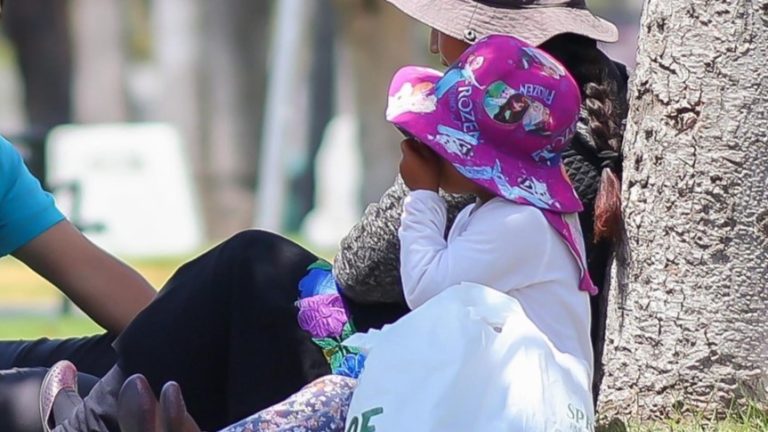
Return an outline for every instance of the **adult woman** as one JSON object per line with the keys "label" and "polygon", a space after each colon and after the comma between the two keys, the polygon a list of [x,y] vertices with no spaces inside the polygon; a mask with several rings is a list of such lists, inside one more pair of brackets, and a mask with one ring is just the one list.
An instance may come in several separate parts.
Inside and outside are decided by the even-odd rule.
{"label": "adult woman", "polygon": [[[118,364],[106,377],[62,430],[92,430],[116,428],[115,404],[120,387],[128,375],[139,372],[145,374],[157,394],[165,381],[177,381],[185,391],[188,409],[204,429],[215,429],[280,401],[314,379],[331,372],[324,352],[335,347],[322,345],[297,321],[296,301],[305,294],[298,288],[308,268],[318,261],[315,256],[283,238],[263,232],[242,233],[181,268],[169,282],[155,301],[131,324],[117,342]],[[434,28],[429,49],[439,54],[446,65],[452,62],[476,39],[488,33],[512,33],[544,48],[570,70],[581,87],[584,103],[577,135],[564,161],[586,210],[580,217],[585,236],[590,273],[597,286],[603,286],[618,223],[618,176],[626,75],[597,48],[595,40],[614,41],[616,28],[590,14],[583,1],[527,0],[436,0],[390,0],[397,7]],[[369,207],[361,223],[343,240],[333,271],[346,307],[359,331],[391,322],[406,312],[399,275],[397,230],[402,199],[407,193],[400,179],[376,204]],[[463,207],[472,197],[448,197],[454,211]],[[330,301],[330,305],[336,314],[339,305]],[[320,281],[320,292],[328,288]]]}

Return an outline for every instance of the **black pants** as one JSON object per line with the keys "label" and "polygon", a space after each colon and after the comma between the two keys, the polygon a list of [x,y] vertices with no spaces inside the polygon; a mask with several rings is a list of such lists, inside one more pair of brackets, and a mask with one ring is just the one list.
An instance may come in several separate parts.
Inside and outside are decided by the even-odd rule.
{"label": "black pants", "polygon": [[168,282],[154,302],[141,313],[119,338],[115,345],[119,355],[118,364],[126,375],[141,373],[147,377],[157,393],[168,380],[177,381],[183,390],[190,412],[204,430],[215,430],[280,401],[286,398],[311,381],[330,372],[328,364],[321,350],[298,325],[297,314],[298,284],[317,257],[292,242],[271,233],[251,231],[239,234],[180,268]]}
{"label": "black pants", "polygon": [[112,346],[115,337],[106,334],[87,337],[51,340],[46,338],[30,341],[0,341],[0,370],[15,368],[49,367],[61,360],[68,360],[75,364],[80,372],[99,377],[103,376],[116,362],[116,354]]}
{"label": "black pants", "polygon": [[42,431],[38,402],[40,386],[48,367],[61,360],[65,359],[73,362],[81,372],[78,382],[81,395],[86,395],[98,380],[115,362],[116,354],[111,345],[114,338],[108,334],[89,337],[57,340],[43,339],[32,341],[0,341],[0,431],[15,432],[35,432]]}
{"label": "black pants", "polygon": [[[252,231],[239,234],[180,268],[164,287],[157,299],[140,314],[117,341],[118,364],[126,374],[144,373],[157,393],[165,382],[173,380],[181,384],[190,411],[204,430],[216,430],[284,399],[314,379],[329,373],[329,367],[321,351],[297,324],[298,283],[317,257],[290,241],[270,233]],[[344,300],[353,320],[360,331],[392,322],[408,311],[405,307],[396,305],[362,305]]]}
{"label": "black pants", "polygon": [[[317,257],[290,241],[274,234],[250,230],[237,235],[180,268],[168,282],[153,303],[135,319],[115,344],[120,358],[116,361],[126,374],[141,373],[146,375],[157,393],[165,382],[173,380],[181,384],[190,411],[204,430],[215,430],[283,400],[311,381],[330,372],[326,359],[307,333],[298,327],[297,314],[298,284]],[[115,357],[108,335],[94,338],[0,344],[4,366],[48,366],[64,358],[73,361],[81,371],[101,376],[113,365]],[[357,305],[346,301],[360,331],[392,322],[408,311],[405,307],[392,305]]]}

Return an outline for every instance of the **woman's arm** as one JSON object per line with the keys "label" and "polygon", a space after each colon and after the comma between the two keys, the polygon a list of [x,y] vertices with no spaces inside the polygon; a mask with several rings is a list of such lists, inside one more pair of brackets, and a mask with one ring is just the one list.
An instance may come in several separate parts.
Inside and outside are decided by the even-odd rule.
{"label": "woman's arm", "polygon": [[61,221],[13,253],[19,259],[58,288],[95,321],[110,332],[120,333],[141,310],[152,301],[156,293],[147,281],[134,270],[96,246],[85,237],[69,221]]}

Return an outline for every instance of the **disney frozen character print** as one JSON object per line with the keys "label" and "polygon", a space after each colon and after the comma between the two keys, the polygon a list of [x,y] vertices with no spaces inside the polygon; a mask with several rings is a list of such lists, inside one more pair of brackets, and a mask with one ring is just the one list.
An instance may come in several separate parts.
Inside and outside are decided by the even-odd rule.
{"label": "disney frozen character print", "polygon": [[553,145],[549,145],[537,151],[532,154],[532,158],[538,163],[542,163],[548,166],[555,166],[561,162],[561,157],[559,152],[554,151]]}
{"label": "disney frozen character print", "polygon": [[553,78],[558,79],[566,75],[566,70],[546,54],[537,48],[531,47],[521,47],[521,60],[523,69],[529,69],[534,66],[540,67],[545,74]]}
{"label": "disney frozen character print", "polygon": [[560,204],[553,199],[546,184],[533,177],[527,176],[519,177],[517,186],[512,186],[507,178],[503,173],[500,161],[497,159],[493,167],[466,167],[455,164],[453,165],[461,174],[470,179],[479,180],[490,180],[494,182],[502,194],[504,198],[514,201],[524,200],[530,204],[540,208],[559,208]]}
{"label": "disney frozen character print", "polygon": [[474,55],[469,57],[464,65],[457,64],[446,71],[444,75],[436,85],[435,95],[439,99],[443,97],[447,91],[456,85],[459,81],[466,81],[475,87],[482,88],[477,81],[474,73],[481,68],[485,61],[484,57]]}
{"label": "disney frozen character print", "polygon": [[485,98],[484,104],[487,114],[498,122],[513,125],[521,122],[526,131],[533,132],[543,135],[549,135],[552,123],[550,110],[541,103],[515,90],[502,81],[497,81],[489,86]]}
{"label": "disney frozen character print", "polygon": [[436,142],[442,145],[449,153],[466,158],[472,155],[473,148],[478,145],[478,137],[455,129],[444,125],[438,125],[437,130],[438,134],[435,136],[428,136],[429,140]]}
{"label": "disney frozen character print", "polygon": [[429,82],[422,82],[415,85],[409,82],[405,82],[398,92],[391,96],[389,98],[386,114],[386,118],[390,121],[405,113],[431,113],[435,111],[437,106],[437,98],[432,92],[434,85]]}

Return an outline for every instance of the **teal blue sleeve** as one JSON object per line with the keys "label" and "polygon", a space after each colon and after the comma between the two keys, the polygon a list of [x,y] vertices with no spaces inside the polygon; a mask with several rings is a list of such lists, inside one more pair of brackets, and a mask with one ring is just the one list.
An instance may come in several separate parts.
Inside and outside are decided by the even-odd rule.
{"label": "teal blue sleeve", "polygon": [[0,257],[7,255],[29,242],[65,218],[56,207],[52,196],[43,190],[38,180],[31,175],[18,153],[8,141],[0,136]]}

